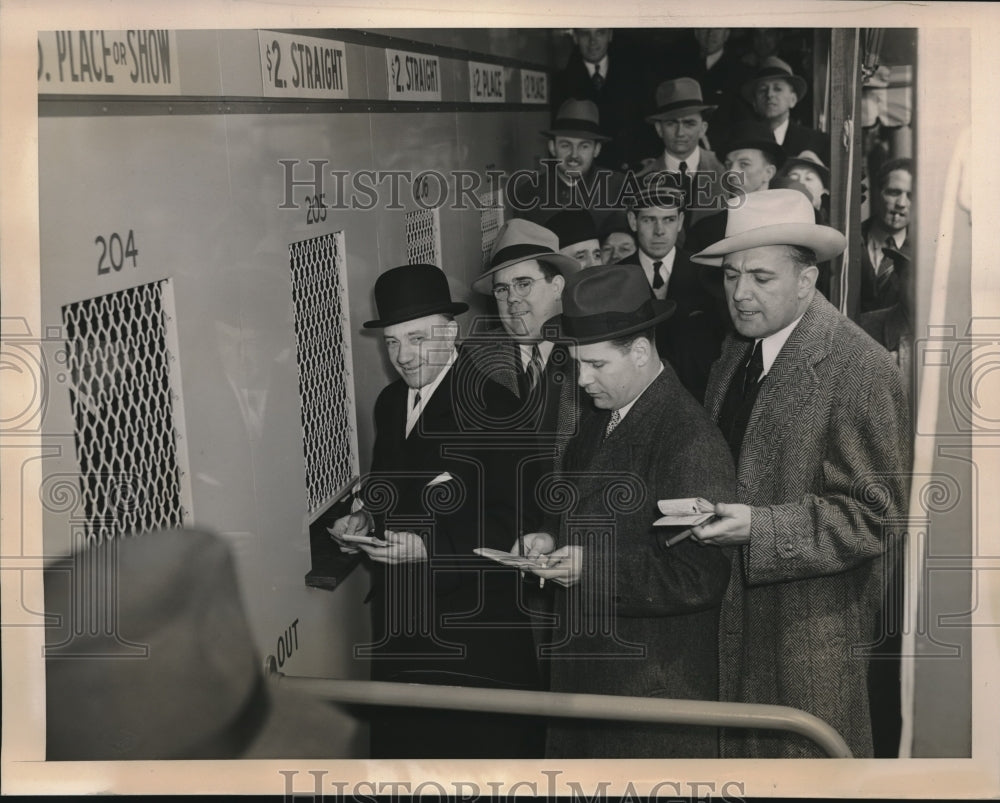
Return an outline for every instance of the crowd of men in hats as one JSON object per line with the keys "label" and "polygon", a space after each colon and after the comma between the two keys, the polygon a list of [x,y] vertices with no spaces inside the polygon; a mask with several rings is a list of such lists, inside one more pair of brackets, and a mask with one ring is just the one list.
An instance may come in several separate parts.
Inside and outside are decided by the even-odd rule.
{"label": "crowd of men in hats", "polygon": [[[366,488],[395,487],[396,509],[379,511],[362,490],[354,512],[329,528],[342,550],[360,551],[375,569],[373,678],[427,683],[788,705],[822,718],[840,732],[856,757],[873,756],[881,722],[873,722],[866,649],[876,642],[896,542],[891,523],[906,513],[911,451],[909,408],[898,356],[887,351],[906,307],[870,318],[864,331],[828,303],[828,263],[846,249],[845,235],[829,226],[829,138],[791,117],[808,83],[765,47],[751,69],[724,53],[728,31],[696,30],[697,54],[686,74],[666,74],[648,99],[639,97],[627,54],[611,49],[612,31],[575,30],[573,59],[554,82],[557,103],[544,162],[534,180],[507,189],[515,216],[499,230],[486,267],[470,288],[496,302],[496,326],[460,337],[455,303],[439,266],[402,266],[381,274],[374,298],[390,361],[401,376],[375,402],[376,444]],[[570,719],[514,720],[444,711],[403,711],[373,722],[371,755],[381,757],[812,757],[820,754],[808,739],[779,731],[633,724]],[[864,242],[873,244],[867,281],[888,305],[900,301],[912,177],[910,163],[890,163],[877,180]],[[698,523],[674,524],[657,511],[662,500],[686,500],[704,513]],[[453,485],[457,507],[436,511],[429,497]]]}
{"label": "crowd of men in hats", "polygon": [[[786,705],[814,714],[838,730],[856,757],[877,755],[866,650],[881,640],[880,618],[897,547],[893,525],[906,515],[911,455],[907,371],[912,343],[910,221],[914,167],[910,160],[888,160],[872,183],[872,215],[864,224],[863,330],[826,301],[823,267],[845,250],[846,239],[829,221],[829,139],[790,117],[808,85],[763,45],[752,70],[725,52],[726,29],[694,31],[693,61],[657,84],[650,109],[629,77],[628,56],[610,50],[610,30],[574,31],[577,52],[555,82],[558,107],[547,136],[549,160],[535,182],[509,189],[517,212],[497,233],[487,266],[469,289],[496,303],[496,325],[485,330],[459,322],[469,305],[454,299],[443,266],[420,264],[387,268],[373,285],[375,317],[363,327],[379,331],[397,378],[381,391],[372,409],[376,434],[370,465],[348,513],[329,523],[332,541],[370,566],[372,641],[358,649],[378,681]],[[143,696],[142,665],[53,654],[48,673],[50,759],[322,756],[329,711],[302,715],[298,738],[258,676],[227,553],[204,534],[180,533],[124,545],[120,559],[130,579],[123,593],[157,601],[149,641],[170,640],[180,627],[204,630],[198,645],[228,644],[215,675],[189,676],[180,664],[153,667],[166,685],[139,707],[108,696],[107,670],[135,697]],[[374,758],[611,758],[814,757],[818,748],[802,736],[775,730],[622,723],[398,707],[371,712],[369,755]],[[696,508],[697,522],[662,518],[658,502],[673,500]],[[68,592],[52,581],[47,611],[68,607]],[[193,595],[205,603],[198,609],[170,603]],[[652,141],[657,151],[633,160]]]}

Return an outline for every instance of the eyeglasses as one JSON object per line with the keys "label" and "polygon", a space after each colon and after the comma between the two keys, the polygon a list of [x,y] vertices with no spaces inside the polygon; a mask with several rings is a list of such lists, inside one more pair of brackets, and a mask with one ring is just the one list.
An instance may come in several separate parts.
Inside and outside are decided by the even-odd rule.
{"label": "eyeglasses", "polygon": [[541,277],[533,278],[522,277],[513,280],[511,284],[494,284],[492,290],[494,297],[498,300],[502,301],[508,298],[512,287],[517,297],[524,298],[530,294],[533,284],[541,279]]}

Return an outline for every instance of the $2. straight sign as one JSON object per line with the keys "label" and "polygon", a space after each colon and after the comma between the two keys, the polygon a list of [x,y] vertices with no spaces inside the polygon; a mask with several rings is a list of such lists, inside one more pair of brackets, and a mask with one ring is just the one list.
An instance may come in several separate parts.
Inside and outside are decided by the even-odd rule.
{"label": "$2. straight sign", "polygon": [[287,97],[343,99],[349,97],[347,73],[348,67],[347,51],[344,43],[316,37],[301,36],[261,30],[258,34],[263,92],[264,97]]}

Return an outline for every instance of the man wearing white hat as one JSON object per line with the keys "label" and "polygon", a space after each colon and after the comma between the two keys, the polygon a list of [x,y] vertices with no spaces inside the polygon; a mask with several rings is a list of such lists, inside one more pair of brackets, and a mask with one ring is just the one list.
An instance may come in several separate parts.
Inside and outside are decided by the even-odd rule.
{"label": "man wearing white hat", "polygon": [[[727,438],[737,463],[737,493],[734,502],[716,504],[716,519],[693,530],[703,543],[738,547],[720,629],[720,693],[723,700],[793,706],[822,718],[840,732],[857,757],[873,755],[867,684],[867,651],[877,639],[877,617],[884,589],[883,554],[893,544],[892,525],[905,517],[911,456],[909,413],[898,370],[886,352],[816,292],[817,263],[842,253],[847,243],[840,231],[814,223],[814,210],[802,192],[780,189],[747,194],[742,206],[730,209],[725,238],[691,257],[697,263],[723,266],[727,301],[736,331],[728,337],[709,378],[705,405]],[[802,737],[753,730],[724,734],[723,756],[804,757],[819,755]]]}

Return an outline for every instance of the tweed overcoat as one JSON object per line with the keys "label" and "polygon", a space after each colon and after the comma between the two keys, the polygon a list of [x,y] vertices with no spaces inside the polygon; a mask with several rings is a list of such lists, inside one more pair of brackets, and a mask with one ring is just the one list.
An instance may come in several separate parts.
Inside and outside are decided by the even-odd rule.
{"label": "tweed overcoat", "polygon": [[[872,746],[866,679],[866,649],[876,638],[876,620],[885,586],[882,555],[906,513],[912,445],[908,410],[898,371],[889,355],[817,292],[764,379],[746,429],[737,468],[737,501],[752,506],[750,543],[737,552],[720,626],[720,692],[723,700],[795,706],[825,720],[841,733],[856,756],[871,756]],[[793,757],[821,755],[806,739],[776,731],[724,731],[722,756]],[[717,420],[730,381],[749,358],[750,344],[730,335],[709,380],[705,406]]]}
{"label": "tweed overcoat", "polygon": [[[720,432],[666,364],[662,372],[637,400],[629,413],[605,440],[604,433],[611,412],[603,409],[587,419],[567,447],[560,487],[552,493],[564,506],[558,542],[584,545],[584,565],[582,581],[566,590],[557,586],[556,610],[560,617],[551,664],[551,687],[553,691],[710,700],[717,700],[717,642],[719,607],[730,576],[728,551],[699,545],[690,538],[667,548],[663,538],[677,533],[676,528],[655,528],[658,499],[694,497],[719,500],[734,493],[732,456]],[[718,749],[717,730],[710,728],[566,720],[550,722],[545,756],[556,758],[624,757],[715,757]]]}

